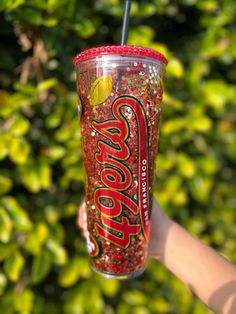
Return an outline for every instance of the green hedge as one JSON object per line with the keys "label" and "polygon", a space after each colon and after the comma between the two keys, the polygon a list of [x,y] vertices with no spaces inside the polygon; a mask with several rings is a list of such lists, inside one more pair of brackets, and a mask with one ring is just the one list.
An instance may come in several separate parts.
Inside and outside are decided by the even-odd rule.
{"label": "green hedge", "polygon": [[[1,0],[0,5],[0,254],[0,314],[7,314],[59,314],[92,314],[138,314],[161,313],[201,314],[210,312],[182,283],[156,262],[150,261],[149,268],[140,278],[124,282],[103,279],[89,270],[85,244],[76,225],[77,208],[83,196],[83,171],[81,163],[80,136],[79,123],[76,114],[76,88],[72,60],[76,52],[97,45],[108,43],[119,43],[122,20],[122,0]],[[155,194],[166,212],[190,231],[214,247],[236,263],[235,238],[236,234],[235,191],[236,180],[234,174],[236,159],[235,123],[236,119],[236,27],[233,23],[236,9],[235,0],[181,0],[175,1],[163,0],[143,1],[133,1],[129,44],[142,45],[162,51],[169,59],[164,98],[159,155],[157,159],[157,177],[155,185]]]}

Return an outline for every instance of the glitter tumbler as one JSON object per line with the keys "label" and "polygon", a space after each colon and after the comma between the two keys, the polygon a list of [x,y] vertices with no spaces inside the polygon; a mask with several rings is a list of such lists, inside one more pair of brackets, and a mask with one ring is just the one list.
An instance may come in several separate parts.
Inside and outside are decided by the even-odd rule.
{"label": "glitter tumbler", "polygon": [[81,114],[82,156],[87,179],[85,189],[88,232],[87,243],[91,267],[96,271],[110,278],[125,279],[135,277],[142,273],[145,269],[147,261],[152,203],[152,196],[155,162],[158,143],[158,131],[163,90],[163,78],[167,61],[163,55],[151,49],[131,46],[105,46],[107,47],[92,48],[77,55],[74,59],[74,63],[77,75],[77,87],[79,103]]}

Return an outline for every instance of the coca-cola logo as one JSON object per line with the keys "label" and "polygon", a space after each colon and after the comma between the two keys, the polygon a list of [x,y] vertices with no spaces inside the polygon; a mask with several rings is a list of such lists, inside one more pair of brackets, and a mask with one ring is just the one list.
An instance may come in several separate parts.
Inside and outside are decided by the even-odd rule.
{"label": "coca-cola logo", "polygon": [[[149,229],[149,204],[148,181],[148,137],[147,124],[145,112],[141,104],[136,98],[129,96],[120,96],[112,103],[112,114],[114,118],[102,122],[92,121],[93,128],[107,140],[99,140],[97,144],[97,151],[95,155],[96,161],[103,166],[100,176],[103,186],[96,189],[94,195],[95,205],[101,214],[101,223],[95,222],[95,228],[98,234],[103,238],[122,248],[126,248],[129,246],[131,237],[138,234],[143,230],[145,237],[148,237]],[[130,135],[129,123],[121,110],[124,106],[129,107],[133,112],[136,118],[138,135],[138,151],[139,155],[138,162],[138,182],[137,187],[138,201],[133,200],[129,195],[129,190],[132,186],[133,178],[131,170],[124,162],[129,160],[132,153],[127,141]],[[136,219],[136,223],[132,223],[127,212],[127,211],[134,216],[140,217],[140,219]],[[124,208],[126,209],[126,215],[123,214]]]}

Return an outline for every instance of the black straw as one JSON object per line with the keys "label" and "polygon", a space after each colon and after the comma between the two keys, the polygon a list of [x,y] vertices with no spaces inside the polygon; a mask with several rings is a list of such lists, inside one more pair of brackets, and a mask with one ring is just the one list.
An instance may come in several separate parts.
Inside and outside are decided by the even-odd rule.
{"label": "black straw", "polygon": [[125,45],[127,41],[128,34],[129,22],[130,10],[131,4],[131,0],[125,0],[125,9],[123,22],[122,35],[121,41],[121,45]]}

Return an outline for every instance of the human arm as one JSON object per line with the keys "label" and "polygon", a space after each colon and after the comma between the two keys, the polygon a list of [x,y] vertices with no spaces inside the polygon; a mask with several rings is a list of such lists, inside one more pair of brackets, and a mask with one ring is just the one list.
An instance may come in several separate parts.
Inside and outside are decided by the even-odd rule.
{"label": "human arm", "polygon": [[183,228],[167,217],[161,210],[159,205],[154,201],[153,215],[152,218],[151,233],[149,250],[150,256],[162,263],[183,282],[206,304],[216,313],[229,314],[236,314],[236,266],[231,263],[211,248],[190,234]]}
{"label": "human arm", "polygon": [[[236,314],[236,267],[211,248],[203,243],[198,239],[189,234],[186,230],[167,217],[155,200],[153,206],[149,247],[149,256],[157,260],[162,263],[174,274],[182,281],[206,304],[217,314]],[[86,224],[85,204],[83,203],[79,212],[78,222],[82,230],[85,237],[87,233]]]}

